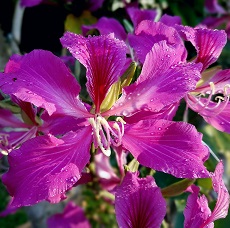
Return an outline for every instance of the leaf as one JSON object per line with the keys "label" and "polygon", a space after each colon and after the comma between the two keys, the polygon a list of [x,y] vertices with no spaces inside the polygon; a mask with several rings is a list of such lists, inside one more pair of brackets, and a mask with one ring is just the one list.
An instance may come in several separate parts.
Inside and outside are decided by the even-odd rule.
{"label": "leaf", "polygon": [[72,14],[67,15],[67,17],[65,23],[65,29],[66,31],[70,31],[77,34],[81,34],[82,33],[81,26],[84,25],[88,25],[96,23],[97,19],[93,16],[92,15],[90,11],[83,11],[83,12],[80,17],[76,17]]}
{"label": "leaf", "polygon": [[165,197],[169,197],[176,196],[181,194],[191,185],[195,182],[195,179],[184,179],[181,181],[179,181],[169,186],[162,189],[161,190],[162,195]]}

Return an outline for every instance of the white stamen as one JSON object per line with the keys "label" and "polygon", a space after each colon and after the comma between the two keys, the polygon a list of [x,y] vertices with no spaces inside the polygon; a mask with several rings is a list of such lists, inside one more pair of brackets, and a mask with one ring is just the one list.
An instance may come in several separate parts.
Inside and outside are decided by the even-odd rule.
{"label": "white stamen", "polygon": [[95,118],[89,118],[89,122],[91,125],[93,129],[94,140],[95,146],[97,149],[99,147],[103,153],[107,156],[111,156],[111,150],[110,148],[111,144],[115,146],[120,146],[122,141],[122,137],[124,134],[124,127],[125,121],[120,117],[119,116],[116,120],[121,123],[121,129],[117,122],[115,122],[111,128],[109,124],[106,120],[106,119],[101,116],[95,116]]}

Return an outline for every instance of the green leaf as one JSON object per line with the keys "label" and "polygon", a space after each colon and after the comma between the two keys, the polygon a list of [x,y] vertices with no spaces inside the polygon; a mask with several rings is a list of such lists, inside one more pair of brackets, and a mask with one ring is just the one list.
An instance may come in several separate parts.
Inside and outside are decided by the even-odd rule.
{"label": "green leaf", "polygon": [[103,112],[104,112],[110,109],[118,99],[122,91],[122,88],[129,85],[131,82],[133,78],[136,68],[136,63],[132,62],[128,68],[120,78],[119,81],[118,81],[112,85],[108,94],[107,94],[100,107],[100,111]]}
{"label": "green leaf", "polygon": [[166,187],[162,189],[161,188],[161,192],[163,196],[164,197],[169,197],[176,196],[181,194],[191,185],[196,181],[193,179],[184,179],[182,180],[170,185],[171,186]]}

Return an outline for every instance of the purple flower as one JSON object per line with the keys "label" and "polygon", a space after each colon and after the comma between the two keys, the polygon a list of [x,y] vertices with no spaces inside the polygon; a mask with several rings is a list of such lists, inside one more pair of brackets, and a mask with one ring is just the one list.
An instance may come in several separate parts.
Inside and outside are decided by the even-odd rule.
{"label": "purple flower", "polygon": [[70,201],[66,206],[63,212],[64,213],[55,214],[48,218],[47,222],[48,228],[54,228],[52,227],[59,228],[72,228],[76,227],[81,228],[89,228],[91,227],[88,221],[85,216],[83,211],[80,207],[76,206],[74,202]]}
{"label": "purple flower", "polygon": [[[141,74],[135,83],[124,88],[121,96],[110,110],[101,111],[101,106],[112,85],[120,80],[121,71],[126,61],[126,47],[123,41],[119,41],[111,35],[87,38],[67,32],[61,40],[62,44],[86,67],[87,87],[92,106],[84,103],[79,99],[80,86],[67,67],[60,59],[49,52],[40,50],[36,50],[22,57],[20,62],[13,72],[0,74],[0,87],[4,93],[16,96],[19,99],[30,103],[45,110],[45,115],[56,117],[55,129],[61,128],[62,134],[46,135],[41,135],[22,144],[20,148],[11,152],[8,157],[10,166],[9,171],[3,175],[3,181],[13,199],[11,206],[16,207],[34,204],[42,200],[47,200],[53,203],[58,202],[66,197],[65,192],[77,183],[84,168],[89,161],[91,144],[94,143],[94,147],[100,149],[105,155],[110,155],[112,147],[122,147],[130,152],[141,164],[160,171],[166,172],[178,177],[185,178],[208,177],[209,173],[203,164],[209,155],[207,147],[201,143],[201,134],[196,131],[195,127],[189,124],[159,119],[159,112],[164,111],[166,107],[178,102],[185,94],[194,89],[199,78],[200,64],[186,63],[183,58],[184,47],[180,45],[170,46],[164,41],[154,44],[152,48],[146,57]],[[122,117],[128,118],[134,115],[141,117],[152,111],[151,119],[145,119],[137,118],[130,123],[125,123]],[[72,125],[67,121],[67,131],[62,120],[68,117],[76,120]],[[107,116],[117,116],[114,121],[109,121]],[[184,77],[185,73],[189,75],[189,81]],[[156,112],[156,119],[152,118]]]}
{"label": "purple flower", "polygon": [[221,131],[230,132],[230,121],[228,113],[230,108],[229,99],[229,86],[230,82],[229,73],[229,69],[225,70],[221,70],[220,68],[207,68],[217,60],[222,50],[225,45],[227,40],[226,33],[222,30],[213,30],[205,28],[198,28],[184,27],[180,26],[182,36],[187,40],[191,42],[197,51],[197,56],[193,61],[197,63],[199,62],[203,64],[202,74],[202,78],[197,84],[197,88],[190,93],[189,92],[185,98],[189,107],[200,114],[206,121],[217,129]]}
{"label": "purple flower", "polygon": [[138,178],[138,174],[136,173],[127,172],[120,186],[116,187],[115,198],[115,208],[116,216],[119,227],[126,228],[133,227],[131,228],[148,227],[160,227],[166,213],[166,202],[161,193],[160,188],[156,184],[154,179],[152,176],[148,176],[145,178]]}
{"label": "purple flower", "polygon": [[212,212],[208,206],[208,200],[204,195],[198,196],[199,191],[199,187],[193,185],[190,190],[192,193],[188,198],[187,204],[184,213],[185,218],[184,227],[187,228],[195,228],[200,227],[198,228],[209,227],[214,227],[214,221],[221,218],[227,217],[230,200],[230,196],[226,187],[223,181],[222,176],[224,171],[223,168],[223,163],[219,162],[214,173],[211,175],[213,188],[218,195],[216,204],[214,209]]}

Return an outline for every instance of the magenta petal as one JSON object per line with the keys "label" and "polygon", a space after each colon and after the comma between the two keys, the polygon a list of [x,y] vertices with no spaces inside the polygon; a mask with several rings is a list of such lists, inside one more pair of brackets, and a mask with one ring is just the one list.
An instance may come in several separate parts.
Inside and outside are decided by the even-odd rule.
{"label": "magenta petal", "polygon": [[96,155],[95,156],[95,165],[97,177],[99,177],[100,184],[101,184],[103,189],[105,189],[109,191],[113,190],[114,187],[116,187],[116,185],[120,183],[120,179],[115,173],[111,165],[109,159],[111,159],[107,156],[106,156],[101,152]]}
{"label": "magenta petal", "polygon": [[216,61],[221,53],[223,48],[225,45],[227,41],[227,35],[225,31],[223,30],[215,30],[204,28],[192,28],[188,26],[182,26],[178,25],[176,27],[179,32],[184,39],[190,41],[192,44],[196,49],[197,53],[197,57],[194,62],[201,62],[203,65],[203,70],[204,70],[209,66]]}
{"label": "magenta petal", "polygon": [[83,105],[78,98],[78,95],[80,91],[80,87],[76,80],[69,70],[61,60],[50,52],[41,50],[35,50],[22,57],[18,63],[18,69],[14,69],[14,72],[4,73],[0,73],[0,87],[5,94],[12,94],[23,101],[32,103],[38,107],[45,108],[50,115],[55,112],[61,114],[73,115],[79,118],[90,116]]}
{"label": "magenta petal", "polygon": [[40,131],[44,134],[49,134],[49,133],[55,136],[59,135],[63,135],[71,131],[73,131],[75,132],[84,127],[86,126],[84,125],[88,125],[88,121],[85,119],[76,119],[75,117],[71,116],[66,116],[54,115],[50,116],[46,113],[42,115],[42,118],[43,122],[42,126],[39,126],[39,131]]}
{"label": "magenta petal", "polygon": [[172,16],[165,14],[160,18],[160,22],[161,22],[168,26],[172,26],[172,27],[177,24],[180,24],[178,25],[182,24],[181,19],[179,16]]}
{"label": "magenta petal", "polygon": [[156,19],[157,14],[156,10],[142,10],[137,7],[131,7],[127,8],[127,11],[130,17],[132,22],[133,22],[134,28],[136,28],[139,23],[144,20],[149,20],[154,21],[155,17]]}
{"label": "magenta petal", "polygon": [[224,30],[220,30],[200,29],[196,29],[195,47],[197,51],[198,55],[196,61],[197,62],[201,62],[203,65],[203,69],[205,69],[210,65],[216,61],[221,53],[223,48],[225,45],[227,41],[227,36]]}
{"label": "magenta petal", "polygon": [[83,210],[80,207],[76,206],[74,202],[70,201],[66,206],[63,212],[64,213],[55,214],[48,218],[47,222],[48,228],[72,228],[76,227],[77,228],[90,228],[90,225],[84,214]]}
{"label": "magenta petal", "polygon": [[41,4],[43,0],[20,0],[20,2],[21,6],[28,7],[32,7],[40,4],[40,2]]}
{"label": "magenta petal", "polygon": [[96,106],[96,112],[99,112],[100,106],[106,95],[111,85],[118,80],[121,71],[126,61],[126,47],[124,42],[117,39],[111,34],[104,36],[98,36],[86,38],[80,35],[77,35],[73,33],[67,32],[61,39],[63,46],[69,49],[73,56],[77,59],[86,67],[87,71],[86,75],[87,77],[87,83],[86,85],[89,93],[93,101]]}
{"label": "magenta petal", "polygon": [[18,128],[27,128],[28,126],[28,125],[24,123],[15,116],[11,111],[4,109],[0,109],[0,129],[5,127]]}
{"label": "magenta petal", "polygon": [[123,146],[143,165],[154,169],[160,171],[168,173],[180,178],[190,178],[209,177],[209,173],[203,163],[209,156],[207,147],[202,144],[202,135],[196,131],[195,126],[182,122],[175,122],[164,120],[146,120],[138,122],[137,124],[125,124],[125,133],[123,137]]}
{"label": "magenta petal", "polygon": [[120,98],[109,111],[104,114],[109,115],[119,115],[130,116],[140,111],[146,111],[157,112],[167,106],[177,102],[185,96],[190,91],[195,89],[196,84],[200,77],[201,64],[184,63],[180,62],[184,48],[181,46],[168,46],[164,40],[163,42],[156,43],[146,57],[141,74],[136,83],[124,88],[122,96]]}
{"label": "magenta petal", "polygon": [[[192,187],[191,185],[192,194],[188,196],[186,207],[184,211],[185,220],[184,223],[184,228],[192,228],[205,227],[201,225],[207,220],[206,219],[210,216],[211,212],[208,206],[208,202],[206,197],[203,195],[200,197],[198,196],[200,188],[194,185]],[[210,227],[207,228],[211,228],[211,225]]]}
{"label": "magenta petal", "polygon": [[[202,115],[205,121],[220,131],[230,133],[230,115],[229,117],[230,109],[230,104],[227,104],[224,109],[219,113],[215,114],[214,110],[210,109],[209,112],[206,111],[205,115],[203,115],[203,111],[199,112],[200,115]],[[215,107],[216,105],[216,103],[212,104],[212,106]],[[220,108],[221,110],[221,107]],[[218,110],[217,111],[218,113]]]}
{"label": "magenta petal", "polygon": [[230,196],[222,178],[224,170],[223,169],[223,164],[221,160],[217,165],[215,172],[211,175],[213,187],[214,191],[218,194],[217,201],[213,213],[209,210],[207,198],[203,195],[199,197],[198,195],[199,191],[199,187],[192,186],[192,194],[188,198],[187,204],[184,212],[185,218],[185,228],[210,227],[214,227],[214,221],[220,218],[225,218],[227,215],[230,202]]}
{"label": "magenta petal", "polygon": [[[134,35],[129,35],[128,37],[130,44],[133,48],[134,49],[137,56],[141,63],[143,63],[147,54],[152,48],[152,46],[156,43],[160,41],[165,40],[167,41],[167,44],[174,44],[183,45],[182,39],[181,38],[176,30],[172,27],[170,27],[160,22],[155,22],[147,20],[140,22],[136,29]],[[185,57],[184,60],[186,57],[186,53],[185,55],[184,53]]]}
{"label": "magenta petal", "polygon": [[91,11],[95,11],[101,7],[104,1],[105,0],[90,0],[88,1],[89,3],[89,8],[87,8]]}
{"label": "magenta petal", "polygon": [[46,199],[52,203],[56,203],[65,197],[65,192],[73,186],[80,178],[82,170],[89,161],[90,156],[89,152],[92,140],[91,131],[91,127],[85,127],[84,129],[76,133],[69,133],[61,139],[58,139],[51,135],[37,137],[26,142],[17,150],[13,151],[8,155],[10,167],[8,172],[2,176],[2,180],[13,199],[11,206],[11,208],[32,205]]}
{"label": "magenta petal", "polygon": [[220,5],[218,4],[218,0],[205,0],[205,8],[211,13],[225,14],[226,12],[224,8]]}
{"label": "magenta petal", "polygon": [[112,33],[114,33],[114,36],[119,39],[125,41],[127,37],[127,35],[124,29],[120,23],[116,20],[112,18],[111,18],[101,17],[96,24],[90,25],[83,25],[82,27],[83,35],[86,35],[88,31],[92,29],[98,29],[101,35],[106,35]]}
{"label": "magenta petal", "polygon": [[166,202],[162,196],[160,189],[157,186],[153,177],[149,176],[145,178],[138,178],[137,173],[127,172],[126,176],[125,176],[121,185],[116,189],[115,198],[115,209],[117,220],[119,227],[125,228],[156,227],[160,227],[166,213]]}
{"label": "magenta petal", "polygon": [[212,222],[213,222],[218,219],[227,217],[228,211],[228,210],[230,202],[230,196],[226,187],[224,183],[223,178],[224,169],[222,161],[218,163],[214,173],[211,178],[212,178],[212,182],[214,191],[218,194],[217,201],[214,209],[211,215],[212,216],[209,216],[207,221],[206,221],[205,225],[207,225]]}

